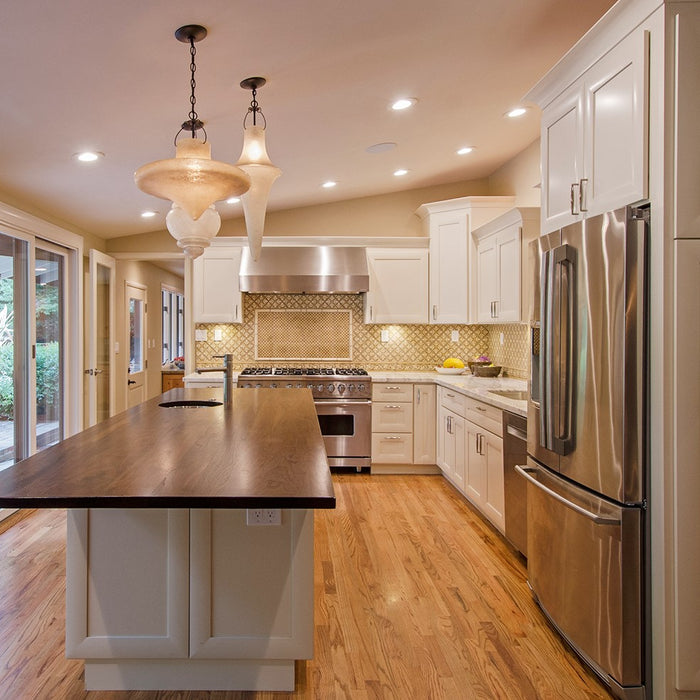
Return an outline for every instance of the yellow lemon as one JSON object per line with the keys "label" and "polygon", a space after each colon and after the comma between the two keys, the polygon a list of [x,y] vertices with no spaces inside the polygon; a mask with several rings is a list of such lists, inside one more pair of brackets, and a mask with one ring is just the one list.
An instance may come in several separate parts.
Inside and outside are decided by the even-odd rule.
{"label": "yellow lemon", "polygon": [[462,360],[457,358],[451,357],[445,360],[442,367],[449,368],[457,368],[461,369],[464,368],[464,364]]}

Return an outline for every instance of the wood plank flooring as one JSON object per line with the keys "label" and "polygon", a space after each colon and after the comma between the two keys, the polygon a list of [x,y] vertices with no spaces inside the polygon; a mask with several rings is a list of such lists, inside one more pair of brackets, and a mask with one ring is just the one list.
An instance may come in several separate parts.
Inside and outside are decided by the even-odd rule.
{"label": "wood plank flooring", "polygon": [[440,476],[380,476],[334,475],[338,509],[316,512],[315,579],[315,659],[297,664],[297,687],[293,693],[211,692],[84,692],[81,661],[64,658],[65,572],[65,510],[38,511],[0,535],[0,698],[18,700],[278,700],[283,697],[340,700],[570,699],[611,698],[605,687],[574,656],[544,620],[527,587],[524,563],[495,531],[476,514],[465,500]]}

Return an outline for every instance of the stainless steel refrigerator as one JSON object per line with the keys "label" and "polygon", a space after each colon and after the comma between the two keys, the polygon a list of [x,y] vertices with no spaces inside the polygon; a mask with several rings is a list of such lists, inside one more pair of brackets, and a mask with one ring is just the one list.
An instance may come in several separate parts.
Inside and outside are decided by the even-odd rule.
{"label": "stainless steel refrigerator", "polygon": [[582,221],[536,240],[531,247],[534,298],[530,308],[531,354],[530,394],[528,404],[528,459],[519,472],[527,481],[527,516],[528,580],[538,603],[551,622],[619,698],[644,698],[647,629],[645,612],[646,544],[646,388],[645,255],[649,216],[649,209],[627,207]]}

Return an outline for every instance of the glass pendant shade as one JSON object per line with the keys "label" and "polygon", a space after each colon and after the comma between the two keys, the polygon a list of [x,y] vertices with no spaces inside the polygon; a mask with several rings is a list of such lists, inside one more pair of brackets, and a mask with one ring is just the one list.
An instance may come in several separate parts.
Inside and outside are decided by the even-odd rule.
{"label": "glass pendant shade", "polygon": [[272,164],[266,151],[265,136],[265,127],[258,125],[254,125],[244,128],[244,142],[241,155],[236,165],[250,177],[250,188],[241,197],[245,220],[250,252],[253,260],[258,260],[261,251],[267,202],[272,184],[280,176],[282,171]]}
{"label": "glass pendant shade", "polygon": [[211,241],[219,231],[221,224],[221,217],[212,203],[195,221],[179,204],[173,203],[166,219],[166,227],[177,243],[183,249],[186,256],[194,259],[202,254],[205,248],[209,246]]}
{"label": "glass pendant shade", "polygon": [[176,157],[152,162],[142,166],[134,172],[135,182],[142,191],[160,198],[171,201],[186,212],[193,221],[197,221],[200,217],[214,202],[242,194],[247,191],[250,185],[250,177],[241,169],[227,163],[211,160],[211,145],[196,138],[188,138],[179,142],[176,147]]}

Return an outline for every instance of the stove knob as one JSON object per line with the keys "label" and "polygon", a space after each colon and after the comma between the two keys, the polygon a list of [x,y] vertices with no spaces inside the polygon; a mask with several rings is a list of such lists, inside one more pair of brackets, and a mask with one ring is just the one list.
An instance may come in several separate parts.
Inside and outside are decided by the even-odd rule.
{"label": "stove knob", "polygon": [[346,385],[341,383],[339,383],[337,387],[339,393],[343,394],[344,393],[346,389]]}
{"label": "stove knob", "polygon": [[328,383],[327,389],[329,393],[333,393],[335,389],[335,385],[331,383],[329,385]]}
{"label": "stove knob", "polygon": [[312,383],[308,383],[306,387],[307,388],[313,390],[315,385]]}
{"label": "stove knob", "polygon": [[257,384],[256,382],[255,388],[262,388],[262,385],[259,381]]}
{"label": "stove knob", "polygon": [[299,382],[296,384],[296,388],[303,388],[303,386],[301,382]]}
{"label": "stove knob", "polygon": [[286,388],[290,388],[289,389],[293,388],[293,384],[290,382],[291,383],[287,383]]}
{"label": "stove knob", "polygon": [[324,388],[324,385],[322,384],[318,384],[317,387],[316,386],[318,392],[323,392]]}
{"label": "stove knob", "polygon": [[250,382],[248,382],[243,385],[243,388],[252,388],[252,386]]}
{"label": "stove knob", "polygon": [[276,382],[271,382],[269,386],[271,388],[277,388],[278,386]]}
{"label": "stove knob", "polygon": [[351,383],[351,384],[348,385],[348,391],[351,393],[356,391],[356,385]]}
{"label": "stove knob", "polygon": [[365,391],[365,385],[362,383],[361,382],[358,386],[358,391],[363,392],[361,391]]}

